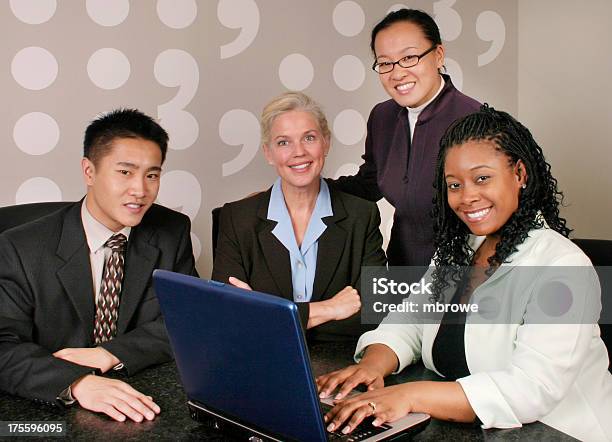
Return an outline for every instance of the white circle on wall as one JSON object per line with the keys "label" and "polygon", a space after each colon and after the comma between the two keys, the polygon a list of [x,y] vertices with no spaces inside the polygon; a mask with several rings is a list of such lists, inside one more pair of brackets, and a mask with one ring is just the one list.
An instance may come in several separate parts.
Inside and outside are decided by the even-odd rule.
{"label": "white circle on wall", "polygon": [[201,242],[197,236],[192,232],[190,234],[192,245],[192,249],[194,257],[196,261],[198,260],[201,254],[202,248]]}
{"label": "white circle on wall", "polygon": [[393,5],[387,10],[387,14],[394,12],[401,9],[408,9],[408,7],[407,5],[398,3]]}
{"label": "white circle on wall", "polygon": [[198,13],[197,5],[195,0],[158,0],[157,5],[157,14],[161,21],[167,26],[174,29],[182,29],[191,25],[194,21]]}
{"label": "white circle on wall", "polygon": [[451,58],[445,56],[445,65],[447,69],[447,73],[448,73],[452,80],[453,84],[457,90],[462,91],[463,87],[463,74],[462,69],[458,62]]}
{"label": "white circle on wall", "polygon": [[334,26],[337,32],[346,37],[352,37],[357,35],[363,30],[365,23],[365,13],[359,4],[351,0],[345,0],[337,4],[333,11],[332,18]]}
{"label": "white circle on wall", "polygon": [[41,90],[51,85],[56,79],[58,72],[58,63],[52,53],[45,49],[40,47],[28,47],[19,51],[12,60],[11,67],[11,72],[16,82],[23,87],[30,90]]}
{"label": "white circle on wall", "polygon": [[342,176],[350,176],[354,175],[358,172],[359,168],[358,164],[352,163],[347,163],[342,165],[336,170],[336,171],[333,177],[335,179],[336,179]]}
{"label": "white circle on wall", "polygon": [[281,82],[288,90],[301,91],[307,88],[311,83],[314,77],[314,68],[311,61],[305,56],[299,53],[295,53],[287,56],[282,60],[279,66],[279,77]]}
{"label": "white circle on wall", "polygon": [[59,141],[60,133],[59,127],[57,123],[52,117],[45,113],[39,112],[32,112],[22,116],[15,124],[13,132],[13,138],[18,148],[25,153],[31,155],[42,155],[47,153],[54,149]]}
{"label": "white circle on wall", "polygon": [[87,12],[90,18],[96,23],[102,26],[110,27],[119,25],[126,19],[129,14],[130,6],[129,0],[86,0],[86,6]]}
{"label": "white circle on wall", "polygon": [[365,69],[360,59],[353,55],[344,55],[335,62],[333,69],[333,77],[336,84],[340,89],[347,91],[354,91],[360,87],[361,87],[365,79]]}
{"label": "white circle on wall", "polygon": [[186,215],[193,221],[197,215],[201,205],[202,193],[200,183],[194,175],[184,170],[176,170],[165,173],[161,178],[160,189],[158,194],[157,201],[161,204],[169,208],[180,212]]}
{"label": "white circle on wall", "polygon": [[344,145],[353,145],[357,143],[365,136],[366,130],[366,123],[362,115],[357,111],[353,109],[346,109],[342,111],[335,117],[333,125],[333,132],[336,138]]}
{"label": "white circle on wall", "polygon": [[57,5],[56,0],[10,0],[10,7],[14,15],[23,23],[35,25],[44,23],[51,19],[55,13]]}
{"label": "white circle on wall", "polygon": [[160,123],[170,135],[169,148],[175,150],[183,150],[189,148],[197,141],[199,134],[199,125],[197,120],[191,113],[181,110],[177,110],[173,112],[164,113],[162,117],[160,114]]}
{"label": "white circle on wall", "polygon": [[87,67],[88,76],[93,83],[99,88],[109,90],[117,89],[125,84],[129,78],[131,70],[130,62],[124,53],[114,48],[102,48],[93,53],[88,62]]}
{"label": "white circle on wall", "polygon": [[16,193],[15,200],[16,204],[22,204],[39,202],[62,201],[62,193],[58,185],[50,179],[45,177],[35,177],[27,180],[21,184]]}

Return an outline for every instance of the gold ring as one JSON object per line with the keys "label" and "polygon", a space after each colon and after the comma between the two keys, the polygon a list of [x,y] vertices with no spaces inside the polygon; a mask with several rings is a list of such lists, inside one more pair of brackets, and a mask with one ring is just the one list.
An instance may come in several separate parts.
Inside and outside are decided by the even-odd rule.
{"label": "gold ring", "polygon": [[373,402],[368,402],[368,407],[369,405],[372,409],[373,414],[376,410],[376,404]]}

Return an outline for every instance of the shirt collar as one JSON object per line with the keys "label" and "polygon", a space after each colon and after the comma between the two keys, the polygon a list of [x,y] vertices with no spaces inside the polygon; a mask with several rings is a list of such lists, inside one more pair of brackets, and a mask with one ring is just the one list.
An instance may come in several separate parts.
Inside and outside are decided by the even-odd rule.
{"label": "shirt collar", "polygon": [[[324,179],[320,178],[320,188],[301,248],[301,252],[305,253],[312,244],[317,241],[322,232],[326,229],[326,225],[322,220],[323,217],[333,216],[333,213],[329,188]],[[272,232],[284,236],[295,237],[289,213],[284,198],[281,185],[281,179],[279,176],[272,187],[268,209],[267,218],[278,223]],[[295,244],[296,249],[298,244]]]}
{"label": "shirt collar", "polygon": [[117,233],[123,233],[128,239],[131,231],[131,227],[125,227],[118,232],[113,232],[93,217],[86,206],[87,197],[82,201],[81,212],[81,217],[86,237],[90,252],[94,253],[104,246],[104,245],[109,238]]}
{"label": "shirt collar", "polygon": [[314,242],[315,243],[327,227],[322,218],[333,215],[330,196],[329,189],[325,181],[322,178],[320,184],[320,189],[303,241],[301,248],[304,254]]}
{"label": "shirt collar", "polygon": [[415,107],[407,107],[408,113],[410,114],[414,114],[418,116],[428,105],[436,99],[443,89],[445,85],[445,83],[444,78],[440,75],[439,74],[440,84],[439,88],[433,97],[425,103],[419,106]]}
{"label": "shirt collar", "polygon": [[[281,184],[281,179],[279,176],[272,187],[269,205],[268,208],[267,219],[278,222],[285,216],[289,215],[285,202]],[[315,205],[312,216],[320,218],[333,215],[333,213],[329,188],[324,179],[320,178],[320,188]]]}

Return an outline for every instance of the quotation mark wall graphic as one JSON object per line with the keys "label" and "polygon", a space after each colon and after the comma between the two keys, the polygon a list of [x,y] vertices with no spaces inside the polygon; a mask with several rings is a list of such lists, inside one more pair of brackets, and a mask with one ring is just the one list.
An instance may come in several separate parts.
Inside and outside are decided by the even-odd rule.
{"label": "quotation mark wall graphic", "polygon": [[484,11],[478,16],[476,24],[476,30],[480,39],[484,41],[490,41],[491,45],[485,53],[478,55],[478,67],[484,66],[490,63],[498,57],[502,50],[505,42],[505,24],[501,16],[497,13],[493,11]]}
{"label": "quotation mark wall graphic", "polygon": [[[239,146],[240,150],[237,155],[230,160],[223,163],[221,167],[223,177],[234,175],[249,165],[259,151],[260,131],[258,119],[253,113],[243,109],[231,109],[223,114],[218,123],[218,131],[220,139],[228,146]],[[251,46],[257,36],[260,25],[260,13],[259,8],[254,0],[220,0],[217,5],[217,19],[224,26],[231,29],[238,29],[239,32],[234,40],[220,46],[220,59],[228,59],[238,55]],[[298,89],[302,84],[308,85],[312,79],[312,65],[308,66],[309,60],[298,59],[300,54],[294,54],[286,58],[285,69],[290,69],[296,62],[300,67],[303,73],[302,78],[290,85]]]}
{"label": "quotation mark wall graphic", "polygon": [[254,0],[220,0],[217,6],[217,16],[220,23],[224,26],[231,29],[239,29],[240,31],[235,40],[220,47],[220,58],[225,59],[233,57],[241,53],[249,47],[255,39],[259,30],[260,18],[259,8]]}
{"label": "quotation mark wall graphic", "polygon": [[[493,11],[483,11],[478,16],[475,25],[475,29],[479,38],[484,41],[491,42],[489,49],[485,52],[477,56],[478,67],[484,66],[495,60],[499,55],[503,49],[505,41],[505,24],[501,16],[497,13]],[[454,8],[457,0],[440,0],[433,3],[433,11],[434,19],[439,26],[442,40],[449,42],[456,40],[460,37],[463,27],[463,23],[460,15]],[[463,90],[463,72],[459,63],[451,57],[445,56],[445,63],[448,73],[451,77],[456,88],[459,90]],[[389,12],[404,8],[409,8],[404,4],[395,4],[387,11]]]}
{"label": "quotation mark wall graphic", "polygon": [[[173,48],[162,51],[154,60],[153,74],[157,82],[163,86],[175,89],[175,94],[170,100],[157,106],[158,117],[162,126],[167,130],[170,139],[169,148],[176,150],[185,150],[194,145],[199,138],[199,123],[193,114],[186,109],[197,94],[199,86],[200,73],[197,61],[190,53],[182,49]],[[189,217],[193,222],[198,214],[202,204],[202,189],[200,181],[191,172],[184,170],[171,170],[162,175],[157,201],[161,204],[183,213]],[[158,0],[156,6],[157,15],[164,25],[176,31],[186,28],[193,24],[198,14],[198,8],[195,0]],[[199,238],[192,232],[191,237],[195,260],[199,259],[202,248]]]}
{"label": "quotation mark wall graphic", "polygon": [[[82,184],[76,175],[69,176],[47,166],[78,147],[82,123],[116,106],[135,106],[152,113],[170,134],[170,148],[175,150],[165,168],[159,202],[189,214],[202,241],[192,235],[196,256],[203,246],[205,266],[210,264],[209,208],[203,192],[218,185],[220,178],[229,177],[216,199],[220,201],[245,192],[232,187],[247,184],[241,173],[263,178],[271,172],[259,158],[260,140],[258,113],[265,101],[284,90],[300,90],[312,95],[326,107],[335,145],[328,161],[325,176],[351,175],[357,171],[367,130],[366,121],[372,100],[386,96],[370,66],[372,61],[367,46],[371,26],[387,12],[388,7],[425,7],[440,26],[442,39],[449,47],[445,64],[457,88],[462,89],[465,77],[476,71],[486,76],[504,71],[506,32],[514,32],[514,22],[486,0],[438,0],[415,2],[411,0],[323,0],[308,3],[298,0],[62,0],[4,0],[6,21],[13,27],[5,44],[9,52],[5,60],[12,112],[6,122],[5,151],[17,160],[11,189],[6,192],[7,203],[72,198]],[[66,85],[81,99],[79,103],[57,103]],[[384,232],[388,232],[389,209],[381,207]],[[213,83],[205,82],[205,74],[220,72]],[[238,70],[238,84],[233,76],[222,74]],[[207,101],[212,91],[217,101]]]}
{"label": "quotation mark wall graphic", "polygon": [[260,139],[260,128],[258,120],[251,112],[241,109],[234,109],[225,113],[222,117],[219,123],[219,136],[224,143],[230,146],[241,146],[241,150],[236,157],[222,165],[222,176],[224,177],[232,175],[242,170],[251,162],[258,152]]}
{"label": "quotation mark wall graphic", "polygon": [[434,3],[433,7],[434,19],[440,28],[441,38],[446,41],[451,41],[455,40],[460,36],[462,29],[462,21],[460,16],[457,11],[453,9],[453,6],[456,2],[456,0],[441,0]]}
{"label": "quotation mark wall graphic", "polygon": [[154,75],[157,81],[164,86],[172,88],[178,88],[176,95],[169,101],[158,106],[158,116],[163,127],[168,131],[171,140],[170,147],[177,150],[186,149],[195,143],[199,134],[199,125],[195,117],[184,109],[194,97],[198,89],[199,81],[199,67],[192,55],[185,51],[178,49],[168,49],[157,56],[154,66]]}
{"label": "quotation mark wall graphic", "polygon": [[[161,178],[160,188],[157,199],[159,203],[174,210],[181,212],[189,217],[192,223],[198,214],[202,203],[202,190],[201,185],[197,178],[188,171],[180,170],[173,170],[163,174]],[[195,259],[198,260],[202,249],[201,244],[197,236],[191,232],[191,237]]]}

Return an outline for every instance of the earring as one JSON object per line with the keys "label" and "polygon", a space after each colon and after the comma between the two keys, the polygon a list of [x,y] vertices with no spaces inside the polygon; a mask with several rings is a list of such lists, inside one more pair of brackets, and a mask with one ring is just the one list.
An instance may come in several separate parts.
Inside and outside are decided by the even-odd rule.
{"label": "earring", "polygon": [[524,189],[528,188],[526,187],[528,186],[524,183],[525,184],[522,184],[521,188]]}

